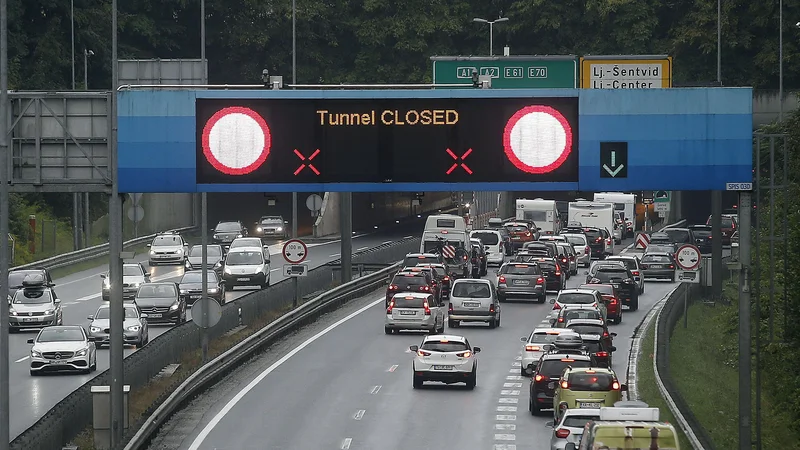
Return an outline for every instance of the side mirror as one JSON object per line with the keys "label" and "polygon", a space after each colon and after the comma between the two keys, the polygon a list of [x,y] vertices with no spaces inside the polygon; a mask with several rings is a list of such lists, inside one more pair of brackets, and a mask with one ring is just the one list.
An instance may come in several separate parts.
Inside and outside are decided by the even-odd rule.
{"label": "side mirror", "polygon": [[610,352],[614,352],[618,349],[614,346],[612,346],[609,348]]}
{"label": "side mirror", "polygon": [[147,248],[151,247],[151,244],[147,243],[149,244],[146,244],[146,247],[149,247]]}
{"label": "side mirror", "polygon": [[541,231],[542,229],[539,227],[536,228],[537,231]]}
{"label": "side mirror", "polygon": [[627,384],[621,384],[620,389],[621,387],[621,391],[625,391],[626,392],[628,391],[628,387]]}
{"label": "side mirror", "polygon": [[90,320],[94,320],[94,316],[88,316],[87,319]]}
{"label": "side mirror", "polygon": [[528,338],[524,336],[520,338],[520,341],[524,343],[527,343]]}
{"label": "side mirror", "polygon": [[266,259],[265,263],[267,264],[271,264],[271,260],[270,259]]}
{"label": "side mirror", "polygon": [[419,346],[415,345],[413,345],[408,348],[413,352],[417,352],[419,350]]}
{"label": "side mirror", "polygon": [[27,342],[29,344],[34,344],[34,339],[28,339]]}
{"label": "side mirror", "polygon": [[473,347],[473,352],[476,354],[481,352],[481,348],[479,347]]}
{"label": "side mirror", "polygon": [[551,298],[549,302],[551,304],[555,304],[555,298]]}
{"label": "side mirror", "polygon": [[61,303],[61,299],[59,298],[55,298],[54,301],[54,303],[58,304]]}
{"label": "side mirror", "polygon": [[545,352],[549,351],[554,347],[550,344],[546,344],[542,346],[542,350],[546,351]]}
{"label": "side mirror", "polygon": [[609,336],[616,337],[617,335],[617,333],[613,332],[609,334],[611,335]]}
{"label": "side mirror", "polygon": [[284,220],[284,224],[289,224],[289,221],[288,220]]}
{"label": "side mirror", "polygon": [[106,277],[106,274],[100,274],[100,278],[103,279],[107,278]]}
{"label": "side mirror", "polygon": [[142,313],[140,314],[140,318],[141,318],[145,319],[149,317],[147,313]]}

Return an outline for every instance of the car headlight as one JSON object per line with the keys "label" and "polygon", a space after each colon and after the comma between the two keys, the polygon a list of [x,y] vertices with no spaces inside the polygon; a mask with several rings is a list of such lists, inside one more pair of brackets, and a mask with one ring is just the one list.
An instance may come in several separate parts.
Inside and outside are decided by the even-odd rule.
{"label": "car headlight", "polygon": [[42,358],[42,356],[40,352],[35,350],[31,350],[31,357],[36,358]]}
{"label": "car headlight", "polygon": [[185,267],[189,269],[193,268],[192,267],[192,265],[190,261],[188,259],[185,263]]}
{"label": "car headlight", "polygon": [[86,355],[88,352],[88,348],[85,348],[80,350],[75,353],[75,356],[86,356]]}
{"label": "car headlight", "polygon": [[238,238],[240,238],[244,236],[242,234],[238,234],[237,237]]}
{"label": "car headlight", "polygon": [[214,266],[214,268],[218,268],[222,266],[222,262],[221,261],[217,261]]}
{"label": "car headlight", "polygon": [[184,289],[180,289],[180,294],[187,294],[188,292],[188,290]]}
{"label": "car headlight", "polygon": [[170,306],[170,310],[172,310],[173,311],[178,309],[179,307],[179,303],[176,302]]}
{"label": "car headlight", "polygon": [[212,293],[213,294],[218,292],[218,288],[214,287],[215,288],[210,288],[208,289],[208,293]]}
{"label": "car headlight", "polygon": [[177,252],[178,254],[182,254],[184,251],[184,249],[182,248],[178,249]]}
{"label": "car headlight", "polygon": [[213,237],[213,239],[220,239],[220,236],[218,234],[214,234]]}
{"label": "car headlight", "polygon": [[258,232],[262,232],[264,230],[260,227],[257,227],[256,231]]}
{"label": "car headlight", "polygon": [[282,227],[279,227],[275,230],[279,232],[283,231],[283,228]]}
{"label": "car headlight", "polygon": [[16,316],[17,314],[17,313],[14,309],[10,307],[9,310],[9,315],[12,316]]}
{"label": "car headlight", "polygon": [[135,332],[140,331],[138,330],[142,327],[139,325],[133,325],[126,328],[127,331]]}
{"label": "car headlight", "polygon": [[226,266],[224,269],[224,273],[226,274],[230,274],[232,273],[229,267]]}
{"label": "car headlight", "polygon": [[50,308],[52,309],[47,309],[44,314],[47,315],[53,314],[55,311],[55,309],[54,309]]}
{"label": "car headlight", "polygon": [[155,251],[154,250],[150,250],[149,254],[151,255],[155,255]]}
{"label": "car headlight", "polygon": [[101,331],[101,328],[92,326],[90,326],[90,332],[93,333],[97,333]]}

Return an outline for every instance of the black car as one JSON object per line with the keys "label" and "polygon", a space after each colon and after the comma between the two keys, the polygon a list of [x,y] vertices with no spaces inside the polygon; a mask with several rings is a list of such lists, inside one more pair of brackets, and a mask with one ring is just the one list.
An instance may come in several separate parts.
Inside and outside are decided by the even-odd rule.
{"label": "black car", "polygon": [[473,243],[472,246],[471,258],[472,258],[472,278],[478,278],[487,274],[488,270],[487,265],[486,255],[484,246],[480,244]]}
{"label": "black car", "polygon": [[146,314],[147,321],[151,324],[156,323],[170,323],[179,324],[185,322],[187,317],[186,310],[186,301],[180,296],[178,284],[174,282],[159,282],[155,283],[147,283],[140,286],[135,299],[135,303],[139,309],[140,313]]}
{"label": "black car", "polygon": [[698,248],[702,254],[710,254],[712,251],[712,227],[707,225],[696,225],[688,227],[693,233],[695,240],[695,244]]}
{"label": "black car", "polygon": [[386,293],[385,307],[387,308],[393,296],[398,293],[409,292],[424,292],[428,293],[432,291],[432,281],[428,272],[402,272],[395,275],[387,288]]}
{"label": "black car", "polygon": [[668,235],[671,243],[675,244],[679,247],[685,244],[696,245],[696,239],[693,232],[690,228],[668,228],[660,230],[660,232]]}
{"label": "black car", "polygon": [[604,232],[598,228],[588,227],[583,228],[583,229],[587,239],[591,252],[593,258],[603,259],[606,254],[606,245],[604,241]]}
{"label": "black car", "polygon": [[548,291],[559,291],[565,288],[566,284],[566,274],[555,258],[539,258],[534,261],[539,267],[545,280],[545,289]]}
{"label": "black car", "polygon": [[556,257],[557,251],[556,244],[551,241],[538,241],[526,243],[523,247],[522,251],[529,252],[546,252],[547,255],[551,257]]}
{"label": "black car", "polygon": [[41,275],[45,281],[46,287],[54,287],[55,285],[52,280],[49,270],[45,268],[33,268],[31,269],[22,269],[10,270],[8,273],[8,282],[9,296],[13,297],[16,291],[22,288],[24,279],[29,275]]}
{"label": "black car", "polygon": [[[186,304],[191,305],[202,298],[202,270],[195,270],[185,272],[179,283],[180,294]],[[207,287],[208,297],[212,298],[220,304],[224,304],[225,294],[225,286],[223,281],[214,270],[207,270]]]}
{"label": "black car", "polygon": [[229,247],[231,243],[234,239],[247,236],[248,234],[247,228],[239,221],[223,221],[218,223],[216,227],[210,231],[214,234],[212,234],[212,243],[221,245],[225,248]]}
{"label": "black car", "polygon": [[631,271],[627,267],[621,266],[602,266],[594,273],[593,278],[590,282],[592,284],[612,284],[619,294],[623,305],[628,306],[631,311],[635,311],[638,309],[639,291],[638,286]]}
{"label": "black car", "polygon": [[614,345],[608,345],[607,339],[603,339],[601,335],[595,334],[582,334],[581,337],[583,341],[583,344],[589,353],[592,360],[592,366],[602,367],[610,369],[612,368],[612,355],[616,348]]}
{"label": "black car", "polygon": [[580,367],[592,367],[592,358],[583,351],[577,350],[573,354],[565,353],[560,351],[556,352],[549,352],[541,357],[533,373],[530,384],[529,394],[529,410],[532,415],[538,415],[542,409],[548,409],[553,408],[553,400],[556,384],[567,367],[577,368]]}

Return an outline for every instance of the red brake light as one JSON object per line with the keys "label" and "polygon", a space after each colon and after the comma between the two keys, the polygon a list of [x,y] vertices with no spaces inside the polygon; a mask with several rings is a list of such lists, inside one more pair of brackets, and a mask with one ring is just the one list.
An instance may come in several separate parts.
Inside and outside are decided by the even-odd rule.
{"label": "red brake light", "polygon": [[498,283],[506,283],[506,278],[504,276],[500,276],[498,280]]}
{"label": "red brake light", "polygon": [[449,281],[450,277],[449,279],[449,276],[445,276],[443,279],[443,281]]}
{"label": "red brake light", "polygon": [[495,308],[494,304],[491,304],[489,308],[489,312],[493,313],[495,312]]}
{"label": "red brake light", "polygon": [[570,388],[569,387],[569,383],[566,381],[562,381],[561,384],[561,388],[566,389]]}
{"label": "red brake light", "polygon": [[594,354],[598,357],[607,357],[609,356],[608,352],[602,351],[598,352],[597,352]]}
{"label": "red brake light", "polygon": [[453,312],[453,305],[450,301],[448,305],[448,311],[449,313]]}
{"label": "red brake light", "polygon": [[428,300],[424,301],[423,306],[425,311],[425,315],[431,315],[431,311],[428,302],[426,301]]}
{"label": "red brake light", "polygon": [[540,276],[537,280],[537,284],[544,284],[544,279],[541,277]]}
{"label": "red brake light", "polygon": [[610,300],[610,304],[612,305],[616,305],[617,303],[617,298],[615,297],[611,297]]}
{"label": "red brake light", "polygon": [[558,320],[559,323],[563,323],[564,322],[564,318],[563,317],[559,317]]}
{"label": "red brake light", "polygon": [[557,269],[555,273],[556,276],[560,276],[561,274],[561,273],[560,269]]}
{"label": "red brake light", "polygon": [[561,308],[561,306],[556,302],[553,307],[553,310],[560,310]]}
{"label": "red brake light", "polygon": [[639,276],[640,275],[639,271],[634,271],[631,273],[635,276]]}
{"label": "red brake light", "polygon": [[609,238],[607,238],[606,241],[607,244],[611,244],[611,239]]}
{"label": "red brake light", "polygon": [[395,304],[394,300],[392,300],[387,308],[387,314],[391,313],[393,308],[395,305]]}
{"label": "red brake light", "polygon": [[457,353],[456,356],[463,358],[467,358],[471,356],[471,352],[469,351],[464,351],[466,352]]}
{"label": "red brake light", "polygon": [[674,265],[670,265],[669,268],[670,269],[674,269]]}
{"label": "red brake light", "polygon": [[531,233],[532,232],[529,231],[525,232],[525,236],[528,237],[532,236],[531,235]]}
{"label": "red brake light", "polygon": [[544,380],[544,377],[542,376],[543,375],[537,374],[534,379],[536,382],[540,382]]}
{"label": "red brake light", "polygon": [[576,360],[567,358],[562,358],[561,361],[564,362],[573,362]]}
{"label": "red brake light", "polygon": [[397,290],[398,288],[398,286],[393,284],[389,286],[388,290]]}
{"label": "red brake light", "polygon": [[621,387],[619,382],[615,381],[614,383],[613,381],[612,388],[614,390],[619,390],[620,388]]}
{"label": "red brake light", "polygon": [[603,337],[608,337],[609,335],[610,334],[606,331],[603,332]]}
{"label": "red brake light", "polygon": [[418,350],[417,354],[420,356],[430,356],[431,354],[432,353],[421,350]]}
{"label": "red brake light", "polygon": [[585,255],[586,254],[589,254],[590,250],[591,251],[589,246],[586,246],[584,250]]}
{"label": "red brake light", "polygon": [[529,344],[527,344],[525,348],[527,352],[528,351],[540,351],[540,347],[535,345]]}
{"label": "red brake light", "polygon": [[555,433],[556,437],[563,439],[567,438],[569,436],[570,432],[568,429],[557,429]]}
{"label": "red brake light", "polygon": [[596,242],[600,242],[602,241],[602,237],[597,237],[596,240]]}

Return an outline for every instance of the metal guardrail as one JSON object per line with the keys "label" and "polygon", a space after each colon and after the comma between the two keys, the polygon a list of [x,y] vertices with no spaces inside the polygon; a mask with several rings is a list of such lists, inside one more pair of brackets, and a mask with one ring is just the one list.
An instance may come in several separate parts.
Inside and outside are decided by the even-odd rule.
{"label": "metal guardrail", "polygon": [[[12,267],[11,270],[43,267],[51,270],[82,262],[108,254],[109,250],[109,244],[105,243],[83,249],[59,255],[22,265]],[[135,238],[124,242],[123,249],[146,243],[154,239],[158,233],[148,235]],[[194,231],[198,227],[192,226],[170,230],[168,231],[183,232]]]}
{"label": "metal guardrail", "polygon": [[211,385],[223,374],[238,366],[240,362],[250,357],[305,322],[313,321],[321,315],[353,298],[361,296],[386,283],[391,275],[399,270],[402,262],[398,262],[376,272],[371,273],[326,292],[290,311],[203,366],[185,380],[152,414],[124,448],[126,450],[136,450],[144,448],[170,416],[178,410],[183,403]]}

